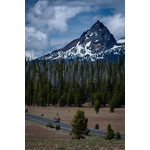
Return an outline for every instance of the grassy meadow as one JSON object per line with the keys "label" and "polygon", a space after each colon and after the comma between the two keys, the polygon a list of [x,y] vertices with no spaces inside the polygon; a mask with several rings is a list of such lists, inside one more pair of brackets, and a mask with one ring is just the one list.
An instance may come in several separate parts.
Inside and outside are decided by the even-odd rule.
{"label": "grassy meadow", "polygon": [[102,137],[104,136],[90,135],[85,137],[85,139],[75,140],[77,139],[72,140],[70,134],[69,136],[69,131],[65,130],[66,129],[57,130],[49,128],[47,128],[44,124],[29,120],[30,119],[26,119],[25,122],[25,149],[28,150],[34,149],[39,150],[87,150],[85,149],[94,150],[124,150],[125,148],[125,139],[123,138],[120,140],[116,140],[114,139],[110,140],[106,140]]}
{"label": "grassy meadow", "polygon": [[88,107],[88,103],[83,104],[83,107],[58,107],[52,106],[46,107],[28,106],[25,107],[28,108],[28,112],[33,114],[41,116],[43,113],[45,117],[53,119],[55,118],[53,117],[60,117],[61,121],[64,122],[71,123],[73,118],[76,113],[77,108],[78,109],[80,109],[84,110],[86,118],[88,118],[88,127],[91,128],[95,128],[95,124],[99,123],[99,129],[102,130],[107,130],[107,126],[109,122],[110,123],[112,128],[114,131],[115,132],[119,131],[121,133],[125,133],[125,109],[124,107],[120,108],[115,108],[115,112],[114,113],[110,113],[109,108],[108,106],[100,108],[99,113],[97,114],[95,113],[94,108],[90,108]]}

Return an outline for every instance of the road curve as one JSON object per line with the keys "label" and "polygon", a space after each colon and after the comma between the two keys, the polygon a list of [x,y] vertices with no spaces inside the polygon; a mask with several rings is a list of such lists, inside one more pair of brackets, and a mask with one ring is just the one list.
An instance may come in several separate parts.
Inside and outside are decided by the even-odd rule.
{"label": "road curve", "polygon": [[[53,124],[54,126],[59,125],[60,125],[60,127],[65,129],[72,130],[72,128],[71,124],[64,122],[60,122],[62,121],[55,123],[53,119],[45,118],[45,117],[32,114],[28,113],[25,113],[25,118],[26,118],[36,121],[46,124],[49,122]],[[107,132],[105,131],[97,129],[89,128],[87,129],[90,129],[91,133],[90,131],[90,134],[101,135],[103,135]],[[120,133],[122,138],[123,136],[125,139],[125,134]]]}

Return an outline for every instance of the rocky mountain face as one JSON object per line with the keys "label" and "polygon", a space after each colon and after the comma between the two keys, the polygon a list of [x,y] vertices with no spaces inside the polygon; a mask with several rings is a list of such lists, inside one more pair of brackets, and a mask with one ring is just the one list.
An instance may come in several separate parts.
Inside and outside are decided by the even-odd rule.
{"label": "rocky mountain face", "polygon": [[106,59],[113,61],[118,60],[118,59],[121,55],[124,59],[125,55],[125,37],[120,39],[116,41],[116,40],[112,34],[109,31],[106,26],[105,26],[98,20],[90,29],[84,32],[83,33],[79,38],[72,41],[64,47],[62,49],[56,50],[39,58],[39,60],[44,60],[42,59],[51,60],[58,60],[62,58],[72,60],[74,59],[85,60],[89,61],[87,60],[95,61],[95,59]]}

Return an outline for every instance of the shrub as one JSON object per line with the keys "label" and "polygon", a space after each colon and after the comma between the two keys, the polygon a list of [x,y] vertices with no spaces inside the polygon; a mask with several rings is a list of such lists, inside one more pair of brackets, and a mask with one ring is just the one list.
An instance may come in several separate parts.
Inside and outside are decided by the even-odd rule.
{"label": "shrub", "polygon": [[97,123],[95,126],[95,129],[99,129],[99,125]]}
{"label": "shrub", "polygon": [[110,124],[108,124],[107,127],[107,132],[106,132],[104,137],[106,140],[110,140],[113,139],[115,134],[114,135],[114,130],[112,129]]}
{"label": "shrub", "polygon": [[48,124],[46,124],[46,127],[54,128],[54,126],[50,123],[48,121]]}
{"label": "shrub", "polygon": [[51,124],[50,123],[50,128],[54,128],[55,127]]}
{"label": "shrub", "polygon": [[26,114],[28,111],[27,107],[25,110]]}
{"label": "shrub", "polygon": [[41,116],[44,116],[43,112]]}
{"label": "shrub", "polygon": [[121,137],[119,130],[116,134],[116,138],[114,139],[118,140],[122,138]]}
{"label": "shrub", "polygon": [[60,117],[58,117],[58,118],[60,122]]}
{"label": "shrub", "polygon": [[60,130],[60,125],[56,125],[55,128],[56,130]]}
{"label": "shrub", "polygon": [[47,125],[46,123],[46,127],[50,127],[50,125],[49,121]]}

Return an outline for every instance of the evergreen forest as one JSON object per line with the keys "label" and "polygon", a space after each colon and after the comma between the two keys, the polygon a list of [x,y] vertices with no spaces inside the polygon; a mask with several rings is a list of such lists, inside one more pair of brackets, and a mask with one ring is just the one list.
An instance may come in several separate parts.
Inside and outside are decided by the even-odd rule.
{"label": "evergreen forest", "polygon": [[67,106],[74,106],[81,107],[87,100],[90,101],[91,106],[93,107],[96,100],[98,100],[101,106],[105,107],[106,104],[114,105],[115,109],[121,106],[121,105],[125,105],[125,64],[124,60],[120,57],[117,62],[110,62],[106,59],[107,60],[97,60],[94,62],[91,61],[85,62],[78,61],[66,62],[63,58],[59,61],[51,61],[47,62],[46,60],[40,61],[38,59],[35,61],[31,61],[25,58],[25,104],[29,106],[29,105],[36,106],[44,106],[57,105],[57,103],[60,107]]}

